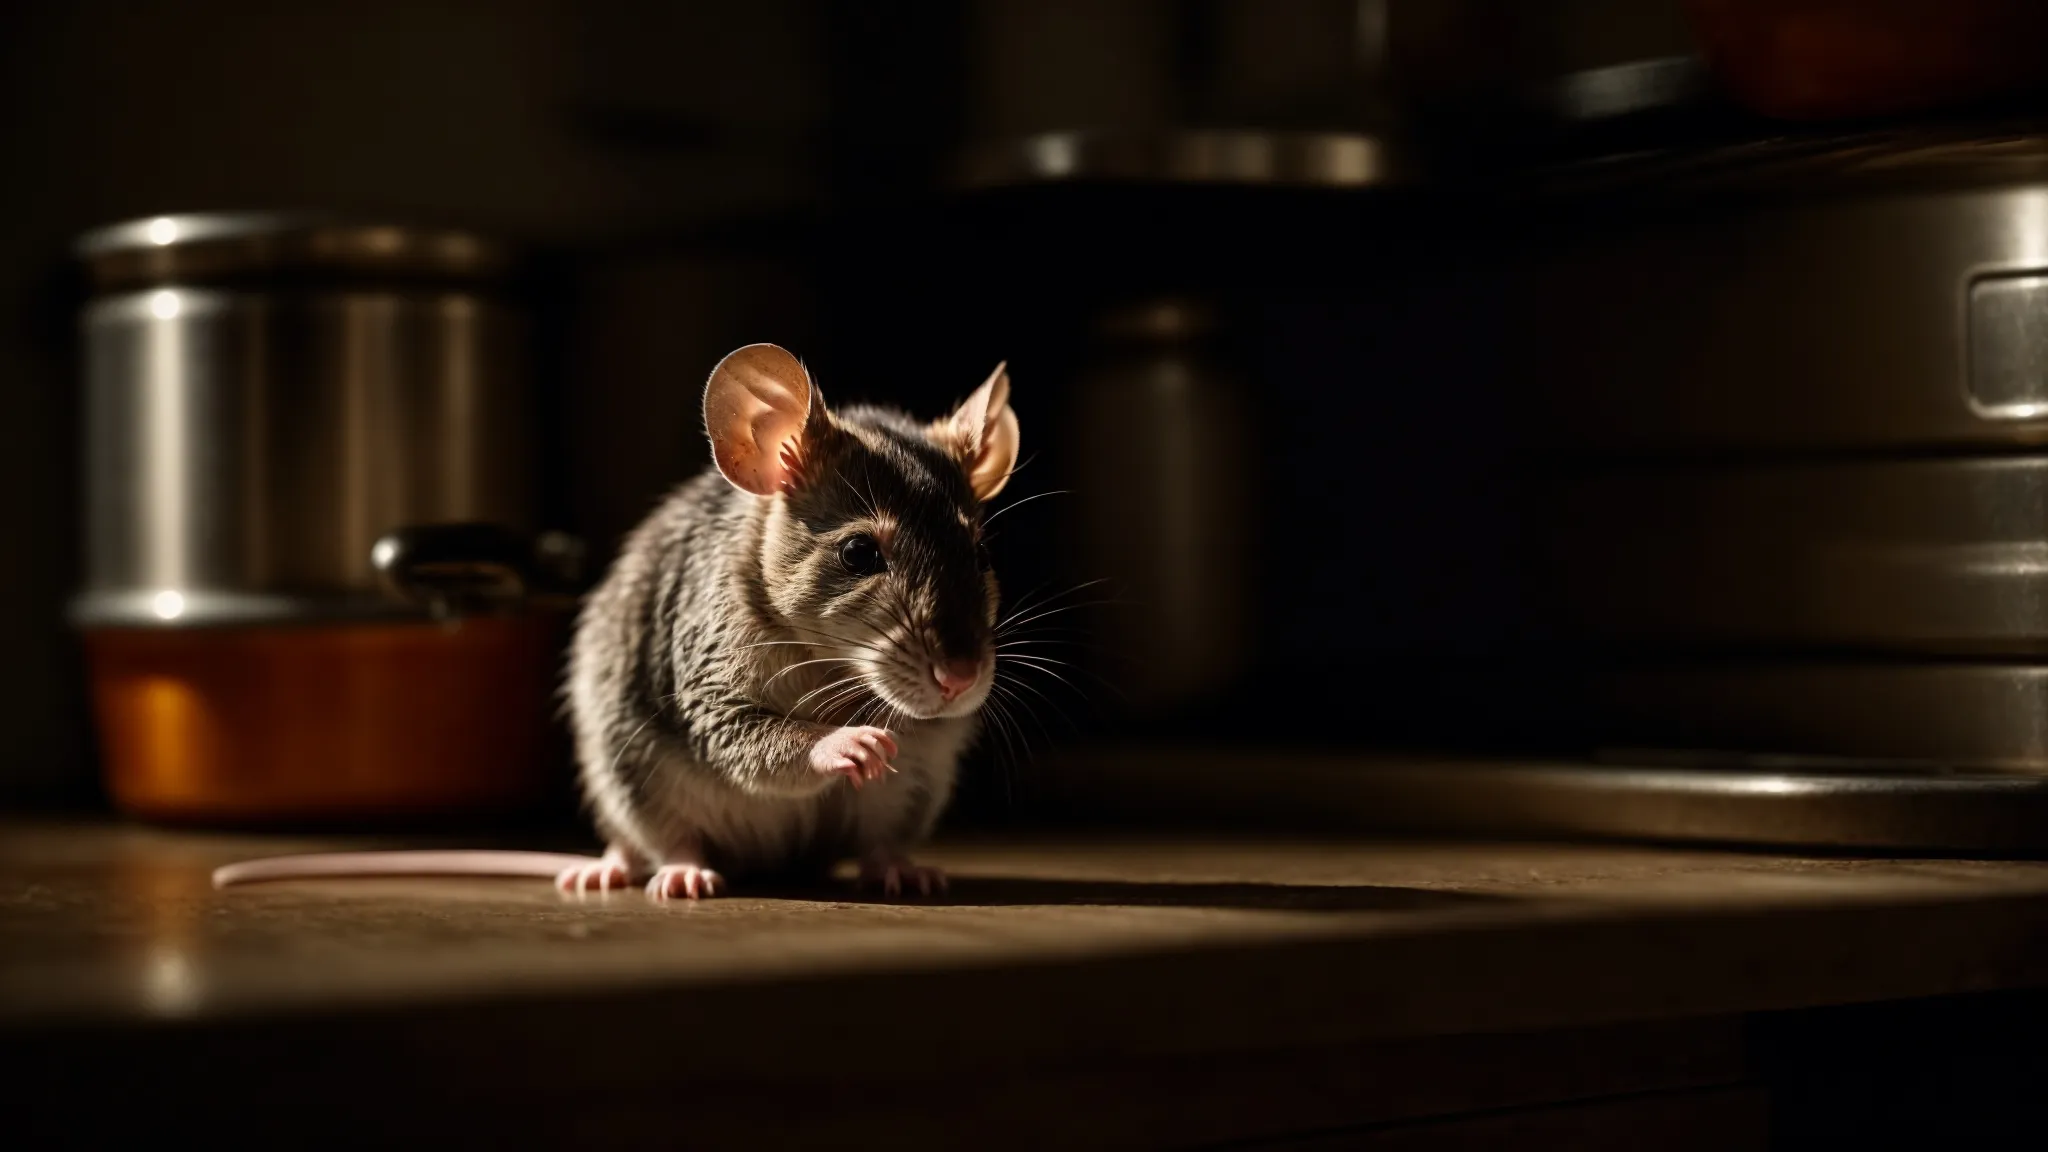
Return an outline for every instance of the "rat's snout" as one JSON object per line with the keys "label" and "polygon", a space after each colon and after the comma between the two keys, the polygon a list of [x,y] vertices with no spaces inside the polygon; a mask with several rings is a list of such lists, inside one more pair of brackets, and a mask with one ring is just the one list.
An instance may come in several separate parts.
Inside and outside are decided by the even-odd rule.
{"label": "rat's snout", "polygon": [[978,682],[981,666],[981,660],[971,658],[936,661],[932,667],[933,677],[945,702],[950,703],[969,690]]}

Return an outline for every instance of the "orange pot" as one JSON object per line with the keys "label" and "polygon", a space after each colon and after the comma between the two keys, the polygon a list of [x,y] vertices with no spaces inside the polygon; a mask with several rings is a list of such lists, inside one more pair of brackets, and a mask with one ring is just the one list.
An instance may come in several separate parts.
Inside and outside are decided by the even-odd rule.
{"label": "orange pot", "polygon": [[510,811],[530,808],[550,793],[561,763],[549,707],[560,653],[560,622],[544,613],[470,618],[448,625],[425,622],[178,629],[92,629],[85,634],[104,769],[113,800],[125,812],[152,820],[245,823],[316,821]]}

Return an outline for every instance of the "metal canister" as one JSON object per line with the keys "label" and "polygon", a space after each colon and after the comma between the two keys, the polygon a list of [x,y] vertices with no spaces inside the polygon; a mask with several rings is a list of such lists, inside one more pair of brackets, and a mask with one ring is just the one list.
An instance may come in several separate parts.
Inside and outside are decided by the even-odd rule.
{"label": "metal canister", "polygon": [[1112,309],[1099,318],[1093,363],[1080,384],[1072,466],[1081,495],[1079,549],[1082,575],[1105,582],[1099,630],[1109,657],[1102,670],[1139,714],[1164,719],[1224,693],[1243,672],[1250,622],[1250,425],[1237,381],[1217,353],[1215,310],[1200,299],[1162,297]]}
{"label": "metal canister", "polygon": [[368,816],[522,806],[544,786],[548,695],[556,658],[556,620],[530,610],[448,621],[391,592],[393,550],[439,525],[485,526],[516,542],[536,529],[536,454],[529,315],[511,290],[517,255],[505,244],[473,232],[303,214],[170,215],[116,224],[85,235],[76,247],[96,292],[84,309],[86,573],[71,613],[86,639],[105,776],[120,807],[150,817],[249,820]]}

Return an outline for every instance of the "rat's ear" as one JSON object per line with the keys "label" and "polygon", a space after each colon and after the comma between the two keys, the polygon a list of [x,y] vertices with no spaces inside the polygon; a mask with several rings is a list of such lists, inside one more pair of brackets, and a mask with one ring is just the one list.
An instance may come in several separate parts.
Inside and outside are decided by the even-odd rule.
{"label": "rat's ear", "polygon": [[814,380],[794,355],[774,344],[747,345],[727,355],[711,372],[704,396],[704,420],[718,470],[735,486],[758,495],[768,496],[800,484],[807,446],[826,422],[826,410]]}
{"label": "rat's ear", "polygon": [[932,435],[950,448],[966,470],[972,489],[980,501],[987,502],[1002,490],[1016,464],[1019,447],[1019,427],[1017,418],[1008,401],[1010,387],[1005,363],[998,364],[987,380],[948,417],[933,426]]}

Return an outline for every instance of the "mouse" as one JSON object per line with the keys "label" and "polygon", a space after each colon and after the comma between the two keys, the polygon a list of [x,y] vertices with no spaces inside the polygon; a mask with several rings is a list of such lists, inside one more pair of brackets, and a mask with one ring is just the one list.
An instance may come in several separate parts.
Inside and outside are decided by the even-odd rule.
{"label": "mouse", "polygon": [[709,373],[701,407],[712,460],[701,473],[669,492],[632,531],[574,619],[564,692],[584,811],[607,848],[601,856],[499,851],[369,852],[288,856],[230,864],[214,873],[216,887],[260,880],[369,875],[550,877],[567,894],[640,887],[655,900],[711,898],[756,878],[819,876],[852,859],[861,883],[895,896],[945,891],[944,873],[914,858],[950,802],[961,759],[982,733],[981,713],[996,683],[1000,590],[984,535],[985,511],[1017,467],[1020,433],[1004,362],[948,414],[923,422],[896,408],[863,404],[831,409],[810,369],[780,345],[755,343],[728,353]]}

